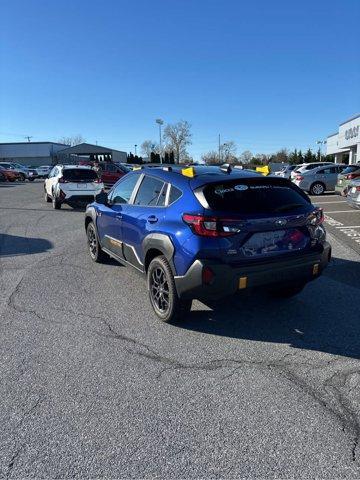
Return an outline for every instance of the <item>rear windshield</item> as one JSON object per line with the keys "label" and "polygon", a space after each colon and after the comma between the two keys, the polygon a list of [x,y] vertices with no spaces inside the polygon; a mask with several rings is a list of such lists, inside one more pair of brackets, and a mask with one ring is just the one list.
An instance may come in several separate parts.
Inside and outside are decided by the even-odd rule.
{"label": "rear windshield", "polygon": [[346,167],[343,171],[342,169],[342,174],[346,174],[354,172],[359,169],[360,169],[360,166],[352,165],[354,166],[350,166]]}
{"label": "rear windshield", "polygon": [[227,212],[243,214],[278,213],[294,210],[295,211],[309,206],[310,201],[304,193],[291,185],[276,181],[274,178],[270,179],[259,178],[248,180],[237,180],[207,185],[203,191],[205,197],[211,209]]}
{"label": "rear windshield", "polygon": [[75,182],[91,182],[97,179],[98,178],[97,174],[94,170],[88,169],[64,169],[63,172],[63,178],[68,181]]}

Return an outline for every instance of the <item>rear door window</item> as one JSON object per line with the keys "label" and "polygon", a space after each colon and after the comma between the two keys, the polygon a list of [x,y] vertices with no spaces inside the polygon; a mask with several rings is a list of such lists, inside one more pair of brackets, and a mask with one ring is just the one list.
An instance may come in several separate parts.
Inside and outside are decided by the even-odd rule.
{"label": "rear door window", "polygon": [[296,212],[300,209],[310,206],[310,201],[305,194],[294,186],[277,181],[274,179],[258,179],[229,181],[220,183],[209,184],[202,190],[210,209],[219,211],[242,214],[260,214],[265,213],[274,214],[293,210]]}
{"label": "rear door window", "polygon": [[83,183],[86,182],[93,182],[98,179],[97,173],[93,170],[89,169],[64,169],[63,172],[63,178],[68,181],[71,182]]}
{"label": "rear door window", "polygon": [[164,187],[165,183],[159,179],[149,176],[145,176],[142,182],[136,195],[134,203],[135,205],[152,206],[156,206],[159,199],[161,193]]}

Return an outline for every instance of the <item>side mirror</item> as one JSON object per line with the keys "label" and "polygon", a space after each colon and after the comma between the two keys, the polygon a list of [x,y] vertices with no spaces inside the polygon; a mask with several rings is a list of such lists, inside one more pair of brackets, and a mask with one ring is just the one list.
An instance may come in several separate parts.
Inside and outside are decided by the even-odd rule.
{"label": "side mirror", "polygon": [[108,205],[108,196],[106,192],[102,191],[100,193],[95,196],[95,201],[100,204],[107,205]]}

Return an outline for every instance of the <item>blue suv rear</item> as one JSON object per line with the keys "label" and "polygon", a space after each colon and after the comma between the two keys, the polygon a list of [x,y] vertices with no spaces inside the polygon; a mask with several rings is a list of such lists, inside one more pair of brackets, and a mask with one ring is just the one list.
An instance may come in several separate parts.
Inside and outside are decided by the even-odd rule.
{"label": "blue suv rear", "polygon": [[263,287],[280,297],[289,297],[300,292],[308,282],[318,277],[329,261],[331,253],[330,245],[326,242],[322,211],[313,205],[305,193],[287,179],[263,176],[251,171],[200,166],[195,168],[165,167],[154,168],[146,167],[129,173],[116,183],[108,194],[102,193],[87,207],[85,221],[90,256],[95,261],[101,261],[108,255],[146,275],[150,301],[158,317],[164,321],[171,321],[190,310],[192,299],[213,300],[255,287]]}

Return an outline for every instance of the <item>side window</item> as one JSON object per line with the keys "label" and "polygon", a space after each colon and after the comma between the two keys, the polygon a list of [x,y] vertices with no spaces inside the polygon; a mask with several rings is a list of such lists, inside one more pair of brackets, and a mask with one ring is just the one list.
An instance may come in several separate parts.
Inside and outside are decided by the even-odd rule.
{"label": "side window", "polygon": [[181,190],[180,190],[172,185],[171,188],[169,198],[169,205],[170,205],[180,198],[182,194]]}
{"label": "side window", "polygon": [[321,171],[322,174],[331,174],[336,173],[336,167],[330,167],[326,168],[322,170]]}
{"label": "side window", "polygon": [[164,186],[164,182],[158,179],[149,176],[145,176],[141,184],[136,196],[134,203],[135,205],[152,206],[156,206],[160,195]]}
{"label": "side window", "polygon": [[123,180],[116,186],[111,195],[110,198],[112,204],[127,204],[129,201],[133,192],[135,186],[139,178],[139,175],[131,175]]}
{"label": "side window", "polygon": [[117,170],[116,166],[112,164],[108,164],[106,167],[106,170],[109,172],[116,172]]}

